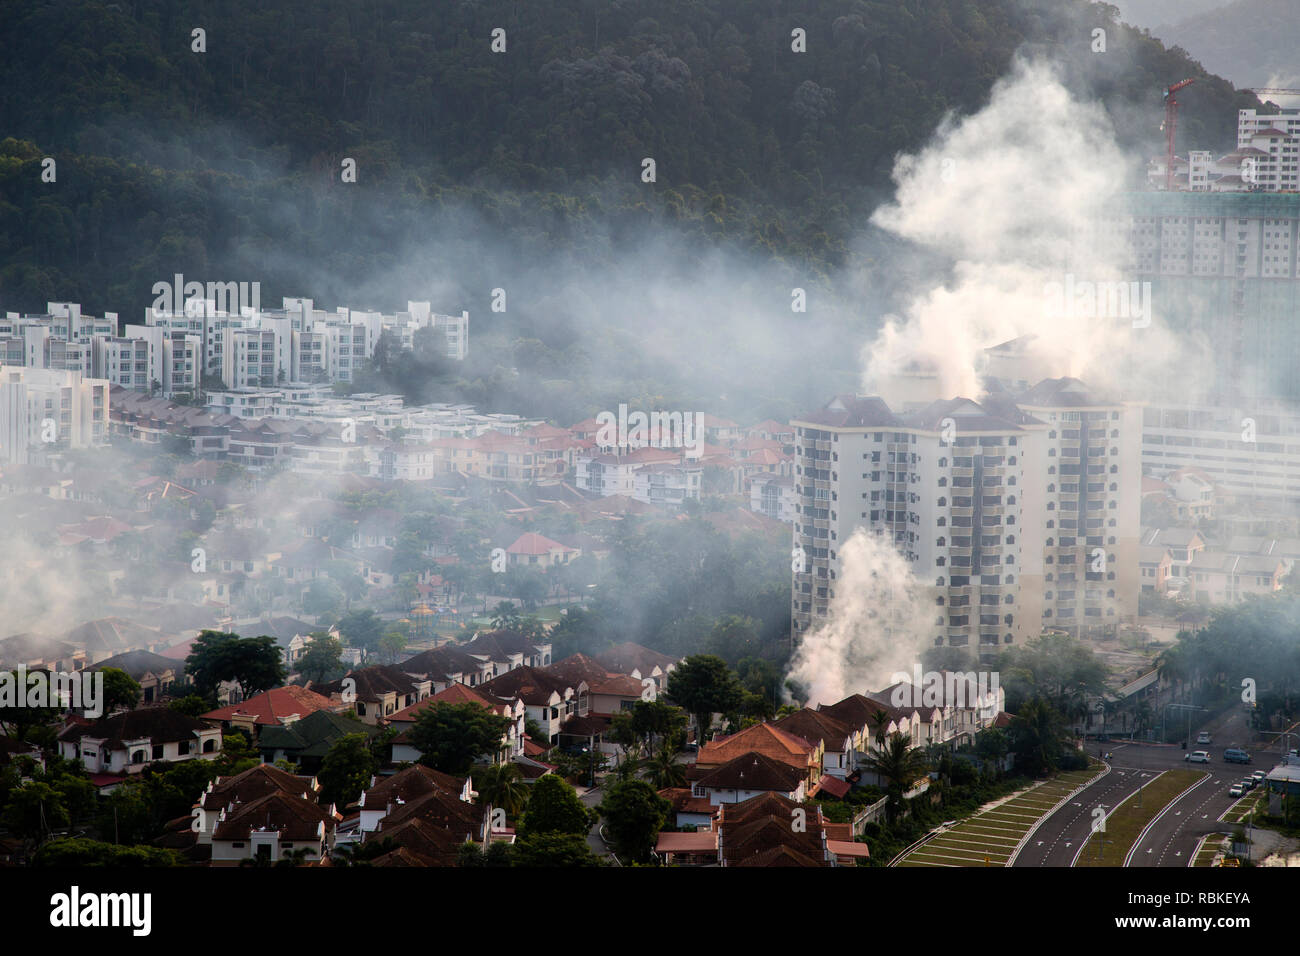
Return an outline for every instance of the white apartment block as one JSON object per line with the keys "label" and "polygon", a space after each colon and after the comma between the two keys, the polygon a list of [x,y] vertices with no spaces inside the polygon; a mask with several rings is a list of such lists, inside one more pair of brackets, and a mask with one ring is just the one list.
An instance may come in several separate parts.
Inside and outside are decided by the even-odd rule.
{"label": "white apartment block", "polygon": [[750,507],[752,511],[761,513],[769,517],[791,524],[795,520],[797,500],[794,489],[794,477],[774,474],[757,475],[750,479]]}
{"label": "white apartment block", "polygon": [[[93,344],[95,374],[111,384],[147,393],[156,387],[161,387],[162,377],[161,349],[155,349],[149,339],[112,336],[96,338]],[[160,344],[162,330],[158,330]]]}
{"label": "white apartment block", "polygon": [[796,429],[794,545],[805,552],[805,570],[793,574],[792,627],[797,636],[823,623],[830,611],[840,571],[839,548],[860,527],[888,538],[912,570],[926,601],[936,608],[932,632],[935,645],[976,648],[983,657],[1053,626],[1076,631],[1111,625],[1135,614],[1140,483],[1136,412],[1124,404],[1094,397],[1075,379],[1046,380],[1016,399],[996,391],[982,404],[962,398],[932,402],[918,410],[894,413],[880,398],[838,397],[816,412],[791,422]]}
{"label": "white apartment block", "polygon": [[633,485],[632,498],[645,503],[680,507],[686,500],[699,500],[703,470],[700,465],[683,462],[642,465],[633,472]]}
{"label": "white apartment block", "polygon": [[[1197,192],[1294,192],[1300,189],[1300,109],[1290,107],[1275,114],[1260,114],[1254,109],[1238,110],[1237,145],[1234,151],[1217,158],[1207,150],[1189,150],[1186,158],[1174,157],[1174,189]],[[1166,157],[1152,159],[1148,167],[1148,181],[1153,188],[1164,189],[1166,181]]]}
{"label": "white apartment block", "polygon": [[1156,404],[1143,410],[1142,461],[1146,473],[1158,476],[1180,469],[1193,469],[1207,475],[1223,498],[1235,502],[1272,501],[1292,506],[1300,505],[1300,405],[1276,399],[1240,404]]}
{"label": "white apartment block", "polygon": [[109,382],[101,379],[85,378],[79,372],[10,366],[2,366],[0,370],[0,462],[19,464],[38,462],[48,453],[73,448],[82,448],[105,443],[108,435]]}

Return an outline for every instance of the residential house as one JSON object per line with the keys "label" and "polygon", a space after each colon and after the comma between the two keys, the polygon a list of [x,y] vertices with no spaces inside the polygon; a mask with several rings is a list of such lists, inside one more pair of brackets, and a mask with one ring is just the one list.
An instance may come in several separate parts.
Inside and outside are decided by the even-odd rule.
{"label": "residential house", "polygon": [[301,718],[289,720],[282,724],[264,727],[258,735],[257,746],[264,761],[272,763],[283,760],[293,763],[303,771],[317,772],[331,748],[345,736],[352,734],[364,734],[371,738],[378,734],[378,728],[327,709],[319,709]]}
{"label": "residential house", "polygon": [[319,710],[335,707],[329,698],[306,688],[294,685],[288,685],[260,693],[239,702],[215,709],[201,715],[203,719],[219,723],[225,731],[242,730],[253,740],[262,728],[285,725]]}
{"label": "residential house", "polygon": [[698,770],[717,769],[735,758],[752,752],[756,752],[798,769],[804,777],[810,791],[821,777],[824,748],[820,741],[811,742],[788,732],[766,721],[752,726],[732,735],[707,742],[700,748],[695,765]]}
{"label": "residential house", "polygon": [[212,834],[212,867],[237,866],[246,859],[273,864],[285,858],[289,850],[305,850],[308,862],[325,860],[332,852],[335,829],[341,817],[333,806],[324,807],[313,799],[276,790],[248,803],[242,803],[220,812]]}
{"label": "residential house", "polygon": [[508,564],[512,566],[525,566],[543,569],[569,563],[581,554],[580,550],[569,547],[537,533],[529,532],[520,536],[505,549]]}
{"label": "residential house", "polygon": [[91,667],[91,671],[112,668],[123,671],[140,685],[140,703],[150,705],[171,694],[172,687],[178,682],[187,683],[188,679],[184,672],[184,665],[170,658],[144,650],[132,650],[106,659]]}
{"label": "residential house", "polygon": [[190,717],[166,707],[148,707],[122,712],[102,718],[91,724],[72,723],[58,735],[59,752],[64,759],[80,761],[89,773],[120,775],[139,772],[154,761],[178,761],[199,758],[213,758],[222,750],[221,730],[202,720]]}
{"label": "residential house", "polygon": [[387,777],[372,777],[370,784],[363,792],[359,800],[360,814],[358,831],[362,835],[377,832],[385,819],[396,809],[432,792],[440,792],[470,805],[474,795],[469,777],[462,778],[453,776],[423,765],[416,764]]}
{"label": "residential house", "polygon": [[639,681],[649,678],[654,682],[657,694],[662,694],[665,689],[668,676],[681,660],[631,642],[627,642],[612,647],[596,655],[595,660],[611,673],[627,675]]}
{"label": "residential house", "polygon": [[549,673],[544,669],[521,665],[481,685],[479,689],[495,697],[509,700],[517,698],[525,704],[527,718],[537,722],[551,743],[557,742],[563,722],[575,715],[586,717],[589,711],[588,687],[583,681],[575,686],[560,676]]}
{"label": "residential house", "polygon": [[774,722],[774,726],[804,740],[820,743],[822,747],[823,773],[842,780],[852,773],[855,735],[852,727],[827,713],[805,707]]}
{"label": "residential house", "polygon": [[392,742],[392,761],[397,762],[416,762],[424,755],[410,740],[410,732],[414,727],[421,712],[437,704],[459,705],[468,703],[483,707],[508,720],[508,725],[502,736],[499,748],[495,752],[482,755],[483,762],[496,764],[507,762],[523,754],[524,750],[526,707],[518,698],[502,699],[460,683],[453,683],[444,689],[392,715],[388,725],[399,732]]}
{"label": "residential house", "polygon": [[376,665],[356,670],[351,670],[340,679],[320,685],[316,690],[320,693],[338,697],[341,702],[352,707],[360,719],[367,724],[377,725],[397,712],[429,696],[432,684],[430,680],[414,678],[397,666],[389,665]]}

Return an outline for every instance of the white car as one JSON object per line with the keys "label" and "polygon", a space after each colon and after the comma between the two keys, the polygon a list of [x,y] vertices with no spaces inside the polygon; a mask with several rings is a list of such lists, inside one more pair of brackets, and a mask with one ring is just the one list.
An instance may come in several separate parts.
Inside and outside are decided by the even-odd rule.
{"label": "white car", "polygon": [[1229,791],[1229,795],[1233,797],[1241,797],[1243,794],[1243,788],[1241,784],[1237,783],[1232,786]]}
{"label": "white car", "polygon": [[1205,751],[1196,751],[1185,755],[1185,761],[1199,763],[1210,763],[1210,754]]}
{"label": "white car", "polygon": [[1208,744],[1212,743],[1211,736],[1208,732],[1200,732],[1197,737],[1196,742],[1199,744]]}

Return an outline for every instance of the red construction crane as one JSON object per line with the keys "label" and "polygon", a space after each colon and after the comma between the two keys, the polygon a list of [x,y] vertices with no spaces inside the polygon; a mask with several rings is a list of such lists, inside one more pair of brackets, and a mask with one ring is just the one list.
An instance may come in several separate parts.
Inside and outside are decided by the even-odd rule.
{"label": "red construction crane", "polygon": [[1175,93],[1195,82],[1194,78],[1186,78],[1165,89],[1163,95],[1165,102],[1165,120],[1162,126],[1166,134],[1166,190],[1171,191],[1173,187],[1175,148],[1175,136],[1178,104]]}

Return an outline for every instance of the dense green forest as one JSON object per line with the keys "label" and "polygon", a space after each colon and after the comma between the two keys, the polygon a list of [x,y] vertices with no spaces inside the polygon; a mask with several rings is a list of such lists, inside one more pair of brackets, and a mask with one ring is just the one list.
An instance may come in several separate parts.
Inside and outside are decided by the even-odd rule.
{"label": "dense green forest", "polygon": [[[859,341],[869,314],[842,274],[871,269],[870,247],[858,241],[872,208],[888,194],[895,155],[922,146],[945,114],[977,111],[1018,52],[1054,59],[1072,90],[1105,103],[1123,146],[1142,156],[1159,149],[1160,89],[1185,75],[1202,77],[1183,107],[1179,137],[1202,145],[1232,144],[1237,106],[1254,101],[1144,34],[1113,22],[1114,9],[1080,0],[536,0],[525,3],[323,0],[308,6],[278,1],[6,0],[0,26],[0,214],[0,308],[38,311],[47,300],[69,300],[137,322],[155,283],[178,273],[201,280],[258,280],[264,305],[287,295],[312,295],[320,305],[400,309],[408,298],[433,300],[437,311],[471,310],[476,364],[445,374],[445,385],[479,404],[507,408],[524,396],[545,415],[573,416],[627,397],[626,382],[648,400],[743,405],[756,415],[791,412],[733,388],[726,368],[698,367],[677,375],[669,348],[642,356],[637,336],[674,302],[646,302],[616,279],[639,272],[638,259],[677,263],[663,284],[698,288],[738,270],[743,295],[786,310],[795,285],[835,307],[820,314]],[[853,382],[853,348],[828,355],[819,388]],[[512,304],[504,314],[489,310],[493,288],[509,288]],[[1107,53],[1092,52],[1090,30],[1107,29]],[[43,157],[57,160],[56,182],[41,182]],[[356,160],[357,182],[341,182],[342,160]],[[640,179],[645,157],[656,160],[656,182]],[[795,29],[806,30],[806,53],[791,52]],[[496,29],[504,30],[505,52],[491,49]],[[204,31],[205,52],[193,51],[195,28]],[[609,356],[627,357],[615,376],[607,367]]]}

